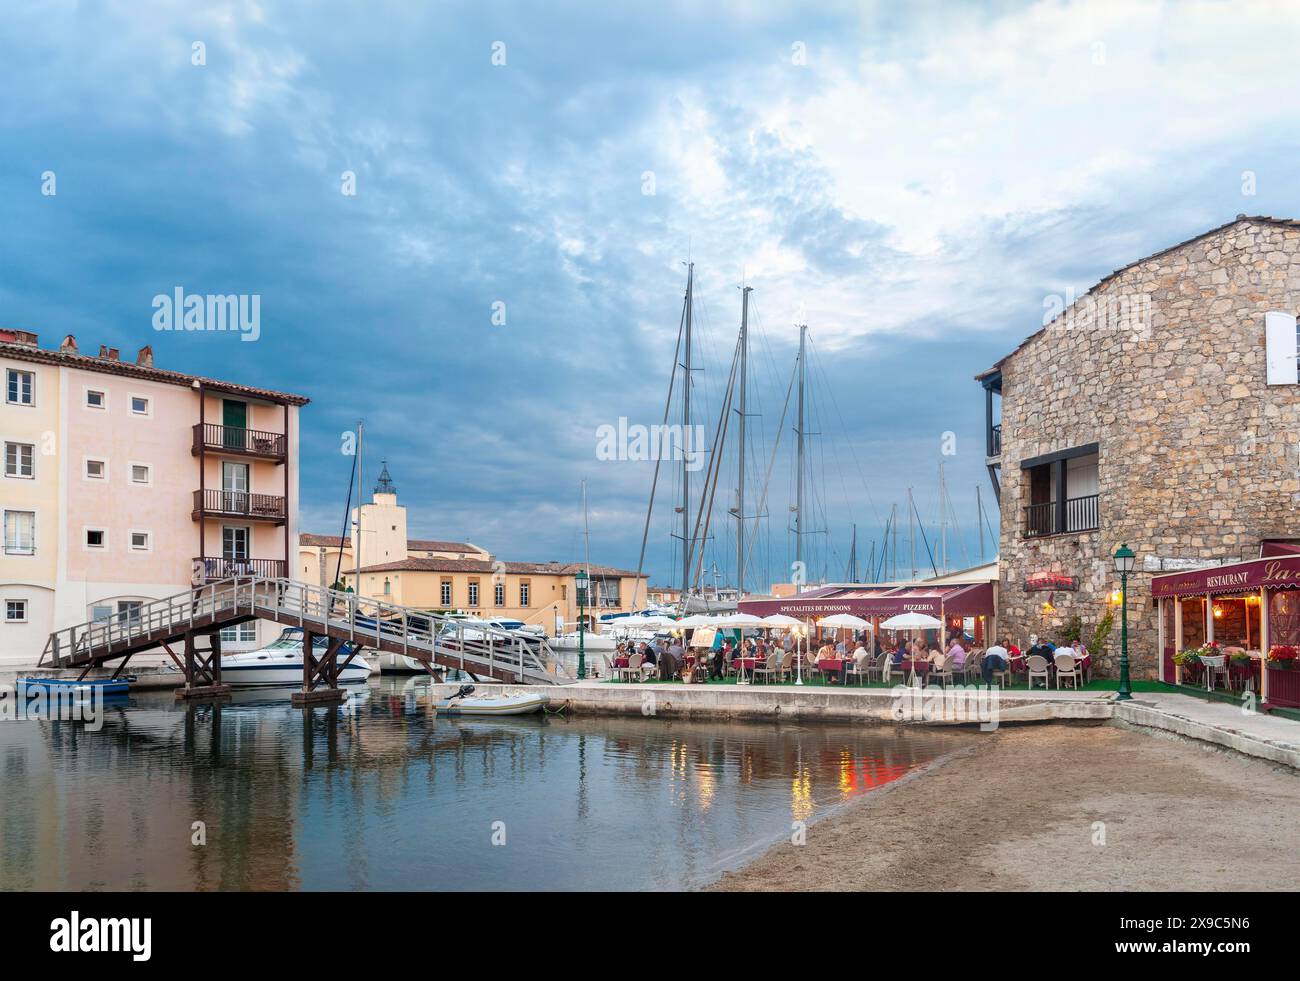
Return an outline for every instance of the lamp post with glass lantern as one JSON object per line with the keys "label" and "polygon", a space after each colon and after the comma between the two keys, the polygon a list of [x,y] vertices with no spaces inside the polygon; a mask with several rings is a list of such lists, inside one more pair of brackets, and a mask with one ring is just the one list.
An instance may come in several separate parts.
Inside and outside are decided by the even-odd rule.
{"label": "lamp post with glass lantern", "polygon": [[575,576],[577,598],[579,609],[579,624],[578,680],[585,680],[585,606],[587,602],[587,593],[589,578],[585,569],[579,569]]}
{"label": "lamp post with glass lantern", "polygon": [[1114,555],[1115,568],[1121,579],[1121,646],[1119,687],[1116,700],[1128,700],[1132,697],[1130,684],[1127,619],[1127,578],[1134,571],[1135,554],[1126,544],[1122,544]]}

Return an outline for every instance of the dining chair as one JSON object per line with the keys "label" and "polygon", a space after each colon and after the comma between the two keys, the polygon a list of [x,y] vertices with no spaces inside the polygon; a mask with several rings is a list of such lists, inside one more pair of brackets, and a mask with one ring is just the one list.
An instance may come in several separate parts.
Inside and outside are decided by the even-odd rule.
{"label": "dining chair", "polygon": [[1081,678],[1081,673],[1073,656],[1068,654],[1055,654],[1054,661],[1056,680],[1056,688],[1060,690],[1062,680],[1067,678],[1071,680],[1073,686],[1077,691]]}
{"label": "dining chair", "polygon": [[1046,659],[1040,655],[1030,655],[1025,659],[1028,677],[1028,689],[1034,688],[1034,678],[1042,678],[1045,690],[1050,688],[1050,676]]}

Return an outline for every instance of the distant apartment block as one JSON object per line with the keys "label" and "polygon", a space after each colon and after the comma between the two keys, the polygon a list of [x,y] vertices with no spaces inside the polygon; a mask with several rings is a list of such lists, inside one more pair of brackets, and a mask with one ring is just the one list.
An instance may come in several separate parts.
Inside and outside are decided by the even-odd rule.
{"label": "distant apartment block", "polygon": [[[0,486],[4,546],[0,558],[0,662],[34,662],[51,631],[88,620],[130,617],[143,602],[172,595],[194,584],[239,574],[287,575],[297,535],[298,487],[298,410],[309,401],[305,397],[156,368],[150,347],[141,348],[134,361],[123,361],[116,349],[101,347],[96,355],[82,354],[70,335],[54,350],[40,348],[36,334],[0,328],[0,374],[4,387],[0,410],[0,436],[4,460]],[[237,648],[259,641],[256,623],[231,629],[225,642]]]}

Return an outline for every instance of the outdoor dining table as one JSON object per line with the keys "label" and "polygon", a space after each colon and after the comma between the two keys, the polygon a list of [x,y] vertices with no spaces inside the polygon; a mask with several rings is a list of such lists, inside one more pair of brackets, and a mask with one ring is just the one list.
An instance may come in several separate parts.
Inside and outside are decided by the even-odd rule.
{"label": "outdoor dining table", "polygon": [[894,668],[900,670],[909,676],[914,673],[920,674],[923,678],[927,677],[932,663],[927,659],[906,659],[902,661],[894,663]]}
{"label": "outdoor dining table", "polygon": [[828,677],[832,677],[839,674],[843,680],[843,671],[846,661],[841,659],[819,659],[816,663],[817,670]]}

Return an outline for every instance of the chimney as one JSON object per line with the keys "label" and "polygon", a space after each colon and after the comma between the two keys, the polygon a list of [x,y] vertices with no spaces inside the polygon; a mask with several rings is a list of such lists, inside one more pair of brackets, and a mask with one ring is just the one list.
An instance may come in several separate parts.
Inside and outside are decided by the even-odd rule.
{"label": "chimney", "polygon": [[116,348],[110,348],[101,344],[99,351],[99,358],[114,361],[119,361],[119,350]]}
{"label": "chimney", "polygon": [[34,333],[22,330],[14,329],[0,329],[0,341],[30,346],[38,346],[38,335]]}
{"label": "chimney", "polygon": [[154,364],[152,346],[146,345],[139,350],[137,357],[136,364],[139,365],[152,368]]}
{"label": "chimney", "polygon": [[78,350],[74,335],[69,334],[65,336],[60,346],[60,353],[67,354],[77,354]]}

